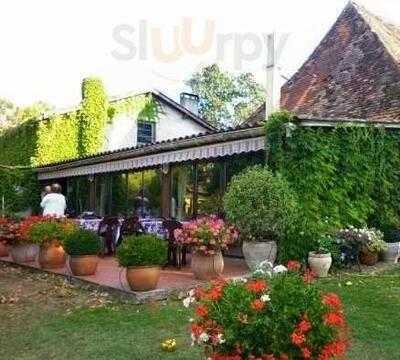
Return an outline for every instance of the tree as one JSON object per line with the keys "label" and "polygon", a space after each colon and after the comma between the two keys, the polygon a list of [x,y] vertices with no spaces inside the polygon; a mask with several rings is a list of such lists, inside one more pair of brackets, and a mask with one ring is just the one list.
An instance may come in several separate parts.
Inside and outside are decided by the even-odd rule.
{"label": "tree", "polygon": [[32,104],[27,106],[17,107],[10,101],[4,98],[0,98],[0,128],[4,129],[13,126],[21,124],[27,121],[32,119],[36,119],[40,118],[43,114],[49,111],[53,110],[53,107],[46,103],[41,101],[35,102]]}
{"label": "tree", "polygon": [[217,63],[206,67],[195,73],[185,82],[200,99],[199,110],[201,115],[209,121],[213,125],[219,128],[237,125],[241,123],[264,102],[265,91],[261,85],[256,81],[251,73],[244,73],[237,75],[221,70]]}
{"label": "tree", "polygon": [[0,127],[6,126],[12,117],[13,118],[15,115],[15,107],[13,103],[7,99],[4,98],[0,98]]}

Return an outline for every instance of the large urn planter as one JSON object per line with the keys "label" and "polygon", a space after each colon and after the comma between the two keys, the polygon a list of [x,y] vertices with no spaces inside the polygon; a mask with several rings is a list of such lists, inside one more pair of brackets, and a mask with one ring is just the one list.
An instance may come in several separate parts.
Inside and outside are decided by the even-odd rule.
{"label": "large urn planter", "polygon": [[197,252],[192,253],[191,268],[194,275],[196,279],[203,280],[209,280],[214,279],[220,277],[223,272],[224,268],[224,260],[221,251],[219,251],[213,255],[207,255],[207,256]]}
{"label": "large urn planter", "polygon": [[42,245],[40,248],[38,260],[40,266],[44,269],[52,269],[61,268],[65,266],[66,262],[66,254],[61,244],[56,242],[46,245]]}
{"label": "large urn planter", "polygon": [[86,255],[82,256],[70,256],[69,260],[69,264],[72,274],[76,276],[87,276],[94,275],[96,272],[99,261],[99,257],[96,255]]}
{"label": "large urn planter", "polygon": [[400,242],[395,242],[397,243],[387,243],[387,248],[383,253],[383,259],[385,262],[392,263],[396,263],[400,261]]}
{"label": "large urn planter", "polygon": [[325,254],[321,254],[316,252],[309,252],[308,261],[309,265],[311,269],[316,275],[316,276],[321,278],[329,276],[328,275],[328,273],[332,264],[332,258],[330,253]]}
{"label": "large urn planter", "polygon": [[139,292],[154,290],[157,286],[160,276],[161,268],[156,266],[140,266],[138,267],[128,267],[126,270],[126,278],[129,285],[132,291],[141,291]]}
{"label": "large urn planter", "polygon": [[263,242],[249,242],[245,241],[242,246],[242,250],[246,263],[251,270],[256,270],[259,266],[261,262],[266,261],[271,262],[271,265],[275,263],[277,255],[277,244],[275,241]]}
{"label": "large urn planter", "polygon": [[9,256],[9,248],[7,244],[7,243],[0,241],[0,257],[5,257]]}
{"label": "large urn planter", "polygon": [[39,246],[34,244],[22,244],[18,245],[15,245],[11,247],[10,253],[12,260],[17,263],[25,263],[32,262],[36,261],[39,251]]}

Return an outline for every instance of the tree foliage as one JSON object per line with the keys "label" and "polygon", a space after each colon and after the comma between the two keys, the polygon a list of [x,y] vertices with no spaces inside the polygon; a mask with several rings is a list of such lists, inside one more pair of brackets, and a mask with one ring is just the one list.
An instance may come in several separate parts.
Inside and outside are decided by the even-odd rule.
{"label": "tree foliage", "polygon": [[194,73],[186,83],[191,89],[193,93],[197,94],[200,98],[200,114],[208,120],[213,125],[220,128],[223,127],[236,125],[242,122],[264,102],[265,92],[261,85],[257,83],[252,74],[248,73],[244,73],[237,75],[221,70],[217,64],[213,64],[202,69],[201,71]]}

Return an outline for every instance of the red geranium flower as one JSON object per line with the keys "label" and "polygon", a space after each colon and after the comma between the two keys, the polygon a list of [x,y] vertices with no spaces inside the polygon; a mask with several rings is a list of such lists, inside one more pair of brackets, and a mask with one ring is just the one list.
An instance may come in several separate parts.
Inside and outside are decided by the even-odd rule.
{"label": "red geranium flower", "polygon": [[339,309],[342,307],[342,303],[338,295],[334,293],[328,293],[323,295],[323,300],[322,300],[324,304],[330,306],[330,307]]}
{"label": "red geranium flower", "polygon": [[246,284],[246,288],[251,292],[256,293],[256,294],[264,292],[267,288],[267,284],[265,281],[265,280],[260,279],[258,280],[254,280],[250,281]]}
{"label": "red geranium flower", "polygon": [[303,276],[303,278],[304,282],[309,284],[312,283],[315,278],[315,274],[312,270],[307,268],[304,273]]}
{"label": "red geranium flower", "polygon": [[345,320],[342,314],[341,313],[329,312],[331,313],[327,313],[324,317],[324,323],[327,325],[332,326],[343,327],[345,324]]}
{"label": "red geranium flower", "polygon": [[321,352],[322,353],[318,356],[318,360],[329,360],[335,357],[338,357],[344,354],[347,348],[347,342],[342,340],[338,340],[325,345]]}
{"label": "red geranium flower", "polygon": [[265,303],[261,300],[259,299],[254,300],[251,304],[251,308],[256,311],[260,311],[265,307]]}
{"label": "red geranium flower", "polygon": [[206,317],[208,314],[208,308],[204,305],[198,305],[196,309],[196,314],[200,317]]}
{"label": "red geranium flower", "polygon": [[303,347],[301,350],[303,358],[306,359],[310,359],[312,354],[310,350],[306,347]]}
{"label": "red geranium flower", "polygon": [[311,330],[312,326],[310,322],[307,317],[308,316],[304,316],[303,318],[297,326],[297,328],[298,332],[303,333],[305,333]]}
{"label": "red geranium flower", "polygon": [[191,332],[197,337],[199,337],[204,331],[202,327],[196,324],[192,324],[191,327]]}
{"label": "red geranium flower", "polygon": [[300,270],[301,268],[301,263],[295,260],[291,260],[290,261],[289,260],[287,264],[287,268],[289,271],[293,271],[296,272]]}
{"label": "red geranium flower", "polygon": [[293,332],[291,336],[291,340],[293,344],[298,346],[302,345],[305,341],[305,335],[297,332]]}

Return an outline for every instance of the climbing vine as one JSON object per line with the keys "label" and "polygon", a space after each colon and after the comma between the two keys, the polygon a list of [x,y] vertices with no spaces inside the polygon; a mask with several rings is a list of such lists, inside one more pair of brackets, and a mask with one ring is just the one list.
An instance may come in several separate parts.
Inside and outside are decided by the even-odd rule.
{"label": "climbing vine", "polygon": [[105,130],[108,118],[108,100],[107,95],[101,80],[96,78],[85,78],[82,83],[82,99],[81,108],[79,112],[80,119],[79,128],[79,132],[78,149],[79,155],[84,156],[94,154],[100,151],[103,145],[105,134]]}
{"label": "climbing vine", "polygon": [[0,167],[0,211],[4,201],[4,207],[7,212],[15,212],[29,208],[37,208],[39,201],[39,185],[35,174],[29,169],[20,169],[15,165],[39,166],[97,153],[102,150],[107,125],[120,115],[128,114],[136,120],[157,121],[161,110],[159,105],[151,94],[134,96],[109,102],[101,80],[89,77],[82,82],[82,102],[79,109],[61,114],[56,114],[42,120],[32,119],[19,126],[0,131],[0,165],[11,165],[11,167]]}
{"label": "climbing vine", "polygon": [[123,99],[111,101],[109,106],[108,113],[109,120],[111,121],[118,116],[122,114],[126,114],[131,116],[136,119],[156,122],[158,119],[161,112],[161,108],[152,95],[148,94],[148,95],[143,94],[134,97],[130,97]]}
{"label": "climbing vine", "polygon": [[266,125],[267,164],[272,170],[284,176],[298,194],[299,200],[301,225],[288,238],[282,253],[288,253],[287,258],[300,253],[304,256],[321,233],[349,225],[361,226],[366,225],[378,227],[383,230],[398,226],[400,218],[400,189],[397,185],[400,179],[400,135],[398,131],[381,129],[371,126],[349,126],[339,125],[333,128],[308,127],[296,126],[296,122],[292,115],[282,112],[273,115]]}

